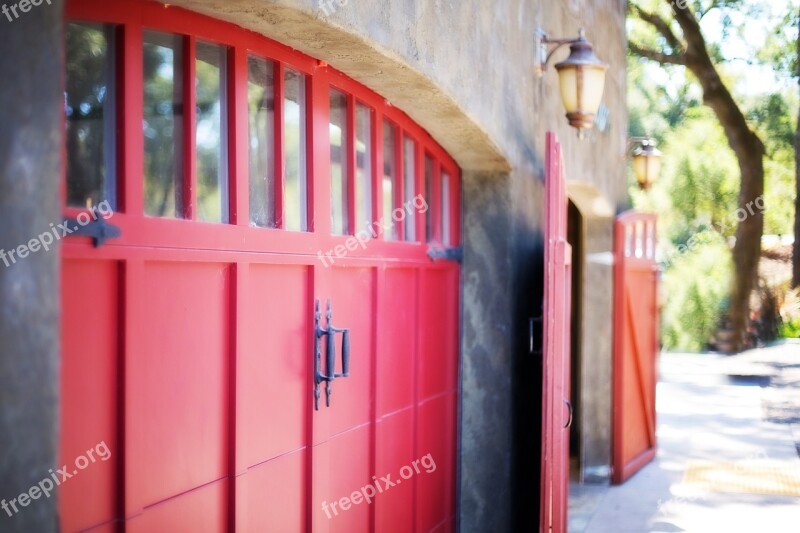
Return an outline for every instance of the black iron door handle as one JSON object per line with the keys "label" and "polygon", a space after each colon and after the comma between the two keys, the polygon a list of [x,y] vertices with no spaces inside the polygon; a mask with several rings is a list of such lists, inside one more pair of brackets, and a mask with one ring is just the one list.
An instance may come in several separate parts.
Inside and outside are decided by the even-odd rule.
{"label": "black iron door handle", "polygon": [[570,401],[566,400],[563,400],[567,407],[568,407],[569,417],[567,422],[564,427],[565,429],[571,427],[573,420],[573,407]]}
{"label": "black iron door handle", "polygon": [[[335,328],[332,323],[332,307],[329,299],[327,303],[326,316],[326,328],[320,326],[321,316],[319,300],[315,302],[314,351],[314,384],[315,410],[319,410],[320,386],[324,381],[326,393],[326,406],[330,406],[332,391],[332,382],[337,378],[344,378],[349,377],[350,369],[350,341],[349,328]],[[342,334],[342,344],[341,348],[342,360],[342,373],[336,373],[336,355],[335,336],[338,333]],[[325,336],[325,372],[322,371],[322,340]]]}

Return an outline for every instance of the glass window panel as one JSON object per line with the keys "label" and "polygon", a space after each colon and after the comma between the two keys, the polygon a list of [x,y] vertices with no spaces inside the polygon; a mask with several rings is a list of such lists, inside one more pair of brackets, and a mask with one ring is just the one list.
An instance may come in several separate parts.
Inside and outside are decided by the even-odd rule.
{"label": "glass window panel", "polygon": [[285,155],[284,208],[284,229],[304,232],[307,228],[306,118],[306,101],[305,76],[290,69],[286,69],[284,77],[284,147]]}
{"label": "glass window panel", "polygon": [[396,127],[390,122],[384,119],[383,132],[383,171],[382,186],[383,222],[386,229],[384,234],[386,240],[394,240],[398,237],[392,215],[393,210],[395,207],[395,196],[396,192],[394,189],[396,174],[395,154],[396,142]]}
{"label": "glass window panel", "polygon": [[348,168],[347,109],[347,96],[342,92],[332,89],[330,93],[330,124],[329,128],[330,142],[330,175],[332,234],[344,235],[349,233],[348,220],[348,197],[347,184]]}
{"label": "glass window panel", "polygon": [[356,157],[357,161],[356,174],[357,229],[361,230],[369,227],[373,222],[372,199],[372,148],[371,144],[372,138],[372,109],[358,103],[356,110]]}
{"label": "glass window panel", "polygon": [[442,228],[442,244],[446,246],[451,244],[451,206],[450,176],[443,170],[441,174],[441,206]]}
{"label": "glass window panel", "polygon": [[416,211],[414,207],[414,200],[416,187],[415,180],[416,173],[415,150],[415,142],[410,138],[405,136],[404,141],[404,203],[403,207],[404,215],[404,241],[416,241],[416,220],[415,222]]}
{"label": "glass window panel", "polygon": [[115,119],[113,49],[113,27],[97,24],[68,23],[66,35],[66,93],[65,98],[67,169],[67,203],[72,206],[91,207],[107,200],[112,208],[116,208],[115,195]]}
{"label": "glass window panel", "polygon": [[227,50],[224,46],[198,41],[196,47],[196,131],[195,135],[197,176],[197,219],[201,221],[223,223],[228,223],[228,188],[227,129],[225,107],[227,101],[226,88],[226,68]]}
{"label": "glass window panel", "polygon": [[[434,193],[433,189],[434,185],[434,161],[430,156],[426,154],[425,159],[425,192],[427,199],[426,201],[431,201],[434,197]],[[427,240],[432,242],[435,238],[435,213],[436,209],[428,209],[425,215]]]}
{"label": "glass window panel", "polygon": [[183,40],[181,36],[150,31],[144,31],[143,62],[144,110],[143,130],[144,138],[144,209],[146,214],[154,216],[183,217],[183,163],[182,159],[183,137],[183,86],[182,73]]}
{"label": "glass window panel", "polygon": [[250,55],[248,59],[249,161],[249,188],[250,224],[261,227],[275,227],[275,168],[274,145],[275,120],[274,111],[274,67],[271,61]]}

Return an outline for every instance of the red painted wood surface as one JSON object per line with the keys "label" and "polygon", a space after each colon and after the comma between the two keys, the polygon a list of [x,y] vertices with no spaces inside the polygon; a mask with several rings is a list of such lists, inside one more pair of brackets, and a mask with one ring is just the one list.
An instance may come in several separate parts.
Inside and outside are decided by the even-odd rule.
{"label": "red painted wood surface", "polygon": [[658,317],[657,296],[658,268],[655,257],[656,241],[656,215],[629,211],[619,216],[615,223],[615,241],[614,364],[612,481],[618,484],[624,482],[656,456],[656,397],[658,338]]}
{"label": "red painted wood surface", "polygon": [[[103,440],[111,459],[92,464],[59,488],[62,531],[320,531],[451,531],[455,530],[456,427],[460,269],[456,263],[428,259],[428,245],[443,241],[442,227],[449,227],[448,242],[458,246],[460,215],[459,171],[454,161],[425,131],[375,93],[316,60],[241,28],[163,4],[130,0],[74,0],[67,3],[67,19],[118,24],[118,211],[108,222],[119,227],[123,235],[95,249],[87,238],[69,238],[62,243],[63,354],[61,463],[68,464]],[[229,225],[143,215],[142,29],[172,32],[228,46],[228,117]],[[413,242],[390,241],[379,237],[326,267],[316,254],[346,243],[348,236],[331,235],[328,91],[332,84],[372,111],[372,220],[382,217],[382,124],[385,116],[398,126],[397,153],[405,136],[414,140],[415,191],[425,196],[424,157],[435,159],[434,177],[450,175],[448,224],[443,224],[439,185],[426,201],[434,216],[433,235],[426,235],[425,215],[417,212]],[[287,66],[307,76],[308,233],[255,227],[249,222],[247,54],[251,52],[275,62],[277,73]],[[313,303],[332,301],[334,325],[351,329],[351,376],[334,381],[331,406],[313,410]],[[402,468],[429,454],[436,470],[418,473],[375,498],[329,518],[322,508],[387,475],[397,482]],[[190,165],[186,211],[196,214],[196,177]],[[352,172],[348,174],[348,197],[355,202]],[[195,165],[190,142],[181,157]],[[355,146],[355,128],[348,127],[349,146]],[[276,83],[276,104],[282,102],[281,83]],[[80,210],[65,207],[65,214],[75,217]],[[284,190],[280,172],[275,189]],[[275,168],[286,169],[279,155]]]}
{"label": "red painted wood surface", "polygon": [[569,427],[572,417],[571,412],[569,382],[569,352],[571,273],[571,247],[567,241],[567,206],[566,187],[561,146],[554,133],[548,131],[546,139],[546,170],[545,179],[546,201],[545,238],[545,292],[543,310],[543,411],[540,528],[541,532],[564,533],[567,526],[567,509],[569,454]]}

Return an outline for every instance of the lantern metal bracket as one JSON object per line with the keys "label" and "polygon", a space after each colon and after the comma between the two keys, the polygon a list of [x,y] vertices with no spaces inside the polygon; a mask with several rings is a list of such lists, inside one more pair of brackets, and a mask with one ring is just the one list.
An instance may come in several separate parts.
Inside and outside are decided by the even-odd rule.
{"label": "lantern metal bracket", "polygon": [[632,152],[636,148],[650,145],[655,146],[656,142],[654,138],[648,135],[649,136],[633,136],[628,138],[628,146],[626,152]]}
{"label": "lantern metal bracket", "polygon": [[581,41],[585,41],[585,30],[580,28],[578,38],[552,38],[540,28],[536,30],[534,38],[535,45],[536,72],[539,77],[543,76],[549,62],[552,58],[556,51],[565,46]]}

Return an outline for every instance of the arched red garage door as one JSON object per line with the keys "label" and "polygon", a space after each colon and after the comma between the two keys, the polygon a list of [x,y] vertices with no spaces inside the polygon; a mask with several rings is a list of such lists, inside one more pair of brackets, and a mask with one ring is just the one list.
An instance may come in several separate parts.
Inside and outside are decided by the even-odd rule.
{"label": "arched red garage door", "polygon": [[[60,505],[63,531],[451,531],[454,527],[459,268],[455,262],[429,257],[459,244],[459,168],[427,133],[373,92],[315,60],[245,30],[186,11],[145,1],[68,1],[66,122],[67,140],[66,216],[76,219],[92,207],[114,216],[89,223],[62,245],[63,339],[61,462],[69,467],[89,449],[109,451],[61,482]],[[97,245],[86,234],[114,236],[110,224],[120,235]],[[315,384],[315,370],[324,375],[349,374]],[[332,335],[318,334],[332,325],[349,331]]]}

